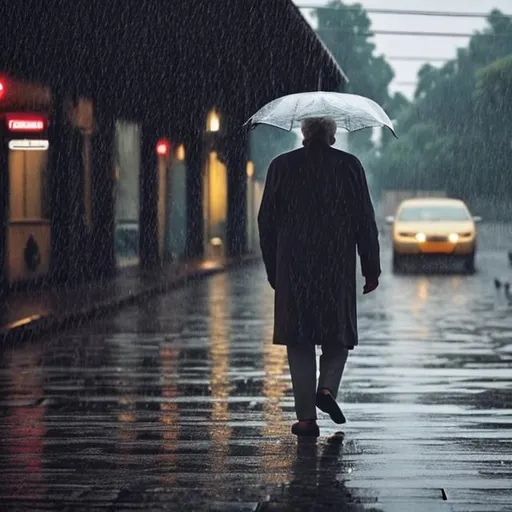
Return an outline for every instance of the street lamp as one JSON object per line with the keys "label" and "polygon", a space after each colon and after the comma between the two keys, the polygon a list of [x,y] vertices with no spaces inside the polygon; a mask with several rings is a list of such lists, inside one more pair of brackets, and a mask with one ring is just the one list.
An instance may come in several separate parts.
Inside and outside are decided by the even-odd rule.
{"label": "street lamp", "polygon": [[220,129],[220,117],[216,110],[212,109],[209,113],[208,115],[207,122],[207,131],[210,132],[218,132]]}
{"label": "street lamp", "polygon": [[254,173],[254,164],[252,161],[248,161],[246,166],[246,170],[247,176],[249,179],[253,177]]}
{"label": "street lamp", "polygon": [[177,147],[176,152],[176,159],[179,161],[184,161],[186,157],[185,147],[184,144],[181,144]]}

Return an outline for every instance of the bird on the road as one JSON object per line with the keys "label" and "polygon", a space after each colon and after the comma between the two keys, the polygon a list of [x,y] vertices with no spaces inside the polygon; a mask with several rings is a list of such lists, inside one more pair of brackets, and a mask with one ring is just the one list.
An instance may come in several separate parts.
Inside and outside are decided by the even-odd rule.
{"label": "bird on the road", "polygon": [[512,294],[510,290],[510,282],[509,284],[508,282],[504,284],[504,288],[505,296],[510,304],[512,304]]}

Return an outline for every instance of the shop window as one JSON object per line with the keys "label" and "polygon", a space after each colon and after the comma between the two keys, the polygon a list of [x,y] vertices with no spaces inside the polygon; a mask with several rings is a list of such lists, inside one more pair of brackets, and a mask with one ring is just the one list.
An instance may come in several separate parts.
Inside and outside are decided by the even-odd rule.
{"label": "shop window", "polygon": [[175,157],[167,174],[166,227],[166,235],[165,239],[166,251],[166,259],[171,260],[176,260],[184,256],[185,252],[187,231],[186,184],[186,166],[185,157],[186,147],[182,144],[176,147]]}
{"label": "shop window", "polygon": [[9,220],[13,222],[19,221],[38,220],[46,219],[49,217],[46,182],[47,151],[25,151],[9,150],[9,186],[10,190],[9,205]]}
{"label": "shop window", "polygon": [[204,177],[203,200],[206,246],[208,256],[217,256],[224,253],[227,212],[227,170],[224,164],[220,161],[216,152],[211,152],[208,157],[206,172]]}
{"label": "shop window", "polygon": [[115,221],[116,225],[115,234],[115,248],[118,266],[125,266],[138,263],[139,259],[139,186],[140,164],[140,130],[137,124],[118,121],[115,128],[115,172],[116,186]]}

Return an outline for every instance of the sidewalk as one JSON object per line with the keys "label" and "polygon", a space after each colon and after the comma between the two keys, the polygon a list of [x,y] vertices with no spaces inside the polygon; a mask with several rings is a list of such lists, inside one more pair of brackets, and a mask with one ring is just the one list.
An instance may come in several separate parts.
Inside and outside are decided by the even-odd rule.
{"label": "sidewalk", "polygon": [[52,288],[12,293],[0,308],[0,345],[11,341],[20,341],[49,332],[70,328],[146,297],[186,285],[188,281],[202,278],[259,260],[259,254],[250,254],[240,258],[218,261],[204,260],[170,264],[161,269],[149,271],[139,271],[129,274],[121,274],[108,281],[100,282],[91,282],[75,288]]}
{"label": "sidewalk", "polygon": [[512,377],[512,315],[493,288],[492,275],[508,265],[498,252],[482,253],[481,271],[470,277],[393,276],[389,271],[391,251],[384,251],[380,292],[363,297],[359,305],[360,346],[351,353],[338,396],[348,423],[336,426],[325,413],[318,412],[321,437],[314,443],[297,441],[289,429],[296,419],[286,349],[272,344],[274,293],[267,281],[264,265],[254,264],[198,281],[193,285],[144,299],[87,324],[34,343],[12,343],[0,355],[0,509],[16,511],[49,510],[80,512],[118,511],[269,512],[325,510],[359,512],[510,512],[512,500]]}

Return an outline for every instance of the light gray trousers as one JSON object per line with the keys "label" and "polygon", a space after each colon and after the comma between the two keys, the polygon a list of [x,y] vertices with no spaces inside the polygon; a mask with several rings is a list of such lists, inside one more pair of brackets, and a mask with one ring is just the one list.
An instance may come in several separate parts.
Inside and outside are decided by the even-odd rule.
{"label": "light gray trousers", "polygon": [[316,419],[316,394],[319,389],[325,388],[331,391],[332,395],[336,398],[348,355],[348,348],[341,346],[322,346],[322,354],[320,358],[320,373],[317,388],[316,375],[316,354],[315,345],[306,342],[293,345],[287,347],[288,360],[292,381],[295,404],[295,409],[298,420],[311,420]]}

